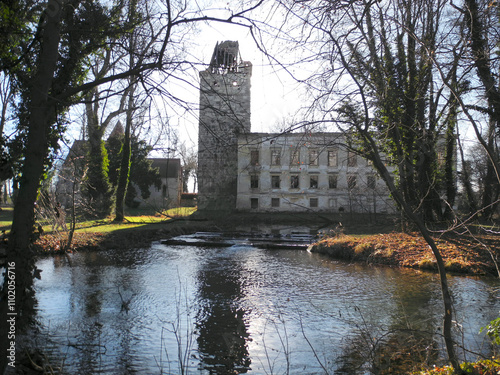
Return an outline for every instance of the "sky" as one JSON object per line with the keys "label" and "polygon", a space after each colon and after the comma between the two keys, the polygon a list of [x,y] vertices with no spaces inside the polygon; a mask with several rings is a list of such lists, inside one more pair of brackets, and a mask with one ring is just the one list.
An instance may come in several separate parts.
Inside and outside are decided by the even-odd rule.
{"label": "sky", "polygon": [[[193,60],[208,64],[212,56],[216,43],[228,40],[239,42],[240,54],[243,61],[248,61],[252,62],[251,95],[251,116],[252,132],[274,132],[282,122],[291,117],[301,105],[300,92],[300,85],[276,63],[269,60],[257,47],[248,28],[224,23],[201,24],[199,32],[187,46],[193,47],[188,53]],[[176,123],[180,139],[196,144],[197,140],[198,120],[193,116],[183,115],[171,120]],[[199,99],[198,84],[198,76],[191,77],[196,88],[189,88],[184,94],[196,103]],[[224,9],[224,2],[213,4],[213,10],[211,14],[226,18],[229,13]],[[273,41],[270,35],[266,41],[266,46],[271,46]]]}
{"label": "sky", "polygon": [[[183,78],[189,83],[184,83],[180,81],[168,83],[171,94],[195,105],[199,102],[199,91],[198,72],[204,68],[202,64],[209,64],[216,43],[227,40],[238,41],[240,49],[241,58],[252,63],[253,67],[251,95],[252,132],[277,132],[283,122],[290,120],[298,109],[306,103],[307,99],[304,95],[305,88],[295,80],[276,63],[271,61],[259,50],[251,36],[248,28],[219,22],[197,24],[198,32],[190,34],[183,38],[185,42],[185,51],[188,60],[199,64],[188,70],[187,75]],[[186,112],[179,108],[171,107],[171,102],[166,105],[162,114],[176,131],[179,138],[179,143],[185,143],[188,148],[196,148],[198,139],[198,120],[196,111]],[[209,0],[199,0],[196,4],[203,8],[200,14],[223,18],[228,18],[231,14],[227,9],[229,5],[233,6],[236,2]],[[264,42],[267,48],[281,49],[281,54],[275,56],[281,60],[292,59],[299,60],[294,56],[286,56],[292,51],[283,50],[279,39],[275,39],[271,33],[264,36]],[[277,12],[273,13],[263,8],[253,17],[270,22],[276,22],[278,26],[280,16]],[[306,68],[315,69],[309,64]],[[158,154],[153,156],[160,157],[165,155]],[[296,72],[300,72],[301,68],[297,68]]]}
{"label": "sky", "polygon": [[[216,43],[228,40],[238,41],[242,60],[251,62],[253,67],[251,82],[251,119],[253,132],[271,132],[276,130],[279,123],[291,116],[301,104],[300,100],[297,94],[299,91],[298,84],[276,64],[272,64],[264,54],[258,49],[247,28],[218,23],[214,25],[204,25],[200,33],[196,35],[196,42],[192,44],[186,43],[188,59],[205,64],[210,62]],[[170,99],[166,99],[164,114],[168,119],[169,123],[177,130],[180,142],[184,142],[191,147],[197,147],[197,140],[198,126],[197,111],[187,113],[180,108],[175,108]],[[192,68],[185,78],[190,84],[183,84],[179,81],[167,82],[168,89],[171,94],[195,105],[199,102],[199,84],[198,72],[204,68],[198,64],[197,68]],[[81,134],[82,108],[75,108],[71,116],[72,122],[70,138],[78,139]],[[157,105],[160,109],[162,104]]]}

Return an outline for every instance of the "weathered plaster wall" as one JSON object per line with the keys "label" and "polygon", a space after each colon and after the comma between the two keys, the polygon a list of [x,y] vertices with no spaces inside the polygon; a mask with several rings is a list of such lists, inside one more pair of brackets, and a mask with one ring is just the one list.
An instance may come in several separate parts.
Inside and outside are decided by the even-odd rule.
{"label": "weathered plaster wall", "polygon": [[[390,213],[395,212],[393,203],[384,182],[376,176],[374,169],[366,160],[348,153],[343,135],[339,133],[317,133],[313,134],[295,133],[284,135],[263,133],[241,134],[239,138],[238,181],[238,190],[237,209],[243,211],[308,211],[378,213]],[[298,179],[295,186],[291,180]],[[254,159],[258,153],[258,162]],[[356,186],[348,186],[354,182]],[[354,158],[349,163],[349,157]]]}

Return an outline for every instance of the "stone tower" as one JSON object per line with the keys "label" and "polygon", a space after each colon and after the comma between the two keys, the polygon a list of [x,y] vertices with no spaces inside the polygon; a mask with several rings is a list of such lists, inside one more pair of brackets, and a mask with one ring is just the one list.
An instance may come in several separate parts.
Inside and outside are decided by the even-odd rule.
{"label": "stone tower", "polygon": [[251,63],[242,61],[239,52],[239,46],[237,41],[225,41],[216,45],[208,69],[200,73],[200,100],[198,154],[198,209],[208,211],[227,211],[234,210],[236,206],[237,184],[238,134],[250,132],[250,96],[252,67]]}

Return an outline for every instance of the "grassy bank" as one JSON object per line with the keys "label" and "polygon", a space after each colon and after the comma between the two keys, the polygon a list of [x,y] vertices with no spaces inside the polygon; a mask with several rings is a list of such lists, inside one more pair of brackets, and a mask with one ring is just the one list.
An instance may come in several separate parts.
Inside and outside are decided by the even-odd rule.
{"label": "grassy bank", "polygon": [[[324,238],[314,245],[310,251],[329,255],[334,258],[343,260],[412,268],[427,270],[437,270],[435,259],[431,250],[423,238],[415,233],[388,233],[380,234],[357,236],[342,235]],[[439,249],[442,253],[447,271],[457,273],[485,275],[498,275],[493,259],[498,257],[500,249],[500,236],[486,235],[476,236],[448,234],[435,238]]]}
{"label": "grassy bank", "polygon": [[[71,251],[96,250],[101,250],[109,248],[134,248],[146,246],[152,241],[183,233],[191,227],[195,230],[193,224],[189,218],[196,208],[174,208],[159,214],[141,212],[134,216],[126,215],[124,222],[115,222],[110,218],[102,220],[80,222],[76,224],[76,228],[72,240]],[[35,249],[40,253],[58,252],[68,240],[68,231],[53,231],[51,225],[42,225],[43,233],[35,243]]]}
{"label": "grassy bank", "polygon": [[[134,210],[128,211],[123,222],[115,222],[111,217],[103,220],[89,220],[76,223],[76,228],[72,240],[71,251],[100,250],[113,247],[118,248],[130,248],[146,246],[153,240],[163,238],[172,234],[175,235],[182,232],[194,224],[186,219],[197,210],[193,208],[175,208],[161,213],[144,210]],[[53,230],[51,221],[37,221],[37,233],[39,237],[33,246],[38,253],[55,253],[60,251],[68,241],[68,230]],[[2,207],[0,214],[0,230],[8,234],[12,221],[13,207]],[[69,222],[66,227],[69,228]]]}

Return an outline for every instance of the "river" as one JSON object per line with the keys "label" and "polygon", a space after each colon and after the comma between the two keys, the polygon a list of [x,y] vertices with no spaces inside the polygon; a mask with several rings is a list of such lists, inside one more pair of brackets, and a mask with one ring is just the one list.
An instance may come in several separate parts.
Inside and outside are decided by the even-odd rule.
{"label": "river", "polygon": [[[42,328],[34,339],[52,359],[52,364],[71,374],[310,374],[367,374],[390,364],[387,354],[401,351],[439,361],[443,353],[440,332],[442,305],[437,274],[420,271],[340,262],[321,255],[295,250],[267,250],[241,245],[222,248],[175,246],[154,243],[145,249],[86,252],[40,259],[36,266],[42,270],[42,278],[36,282],[37,316]],[[470,350],[487,353],[489,348],[484,336],[478,334],[479,328],[498,316],[499,306],[497,289],[500,284],[495,278],[450,277],[450,286],[454,296],[456,313],[456,338]],[[408,338],[409,332],[416,333],[414,342]],[[474,359],[475,355],[467,354],[467,359]]]}

